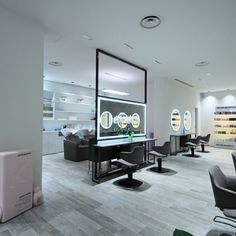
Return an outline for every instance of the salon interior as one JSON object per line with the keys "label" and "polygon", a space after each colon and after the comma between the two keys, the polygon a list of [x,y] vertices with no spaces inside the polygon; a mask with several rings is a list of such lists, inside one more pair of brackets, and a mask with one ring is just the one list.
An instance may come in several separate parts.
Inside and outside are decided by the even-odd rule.
{"label": "salon interior", "polygon": [[0,90],[1,118],[0,129],[0,236],[33,236],[37,235],[52,236],[73,236],[77,235],[116,236],[134,235],[149,236],[205,236],[236,235],[236,44],[236,2],[232,0],[221,1],[217,0],[196,1],[192,0],[163,0],[134,1],[82,0],[72,1],[0,0],[1,56],[0,68],[2,75]]}

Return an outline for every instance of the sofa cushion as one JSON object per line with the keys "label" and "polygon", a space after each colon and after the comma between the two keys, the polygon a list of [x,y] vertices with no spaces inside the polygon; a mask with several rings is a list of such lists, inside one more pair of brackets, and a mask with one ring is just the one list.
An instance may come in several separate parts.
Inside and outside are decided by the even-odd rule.
{"label": "sofa cushion", "polygon": [[81,144],[84,145],[89,145],[89,140],[87,139],[81,139]]}
{"label": "sofa cushion", "polygon": [[75,136],[71,135],[71,136],[66,137],[66,141],[67,140],[74,143],[74,144],[81,145],[82,143],[81,139],[77,136]]}
{"label": "sofa cushion", "polygon": [[81,129],[83,130],[79,130],[77,134],[78,134],[79,138],[84,139],[84,135],[85,136],[89,134],[89,130],[87,129]]}

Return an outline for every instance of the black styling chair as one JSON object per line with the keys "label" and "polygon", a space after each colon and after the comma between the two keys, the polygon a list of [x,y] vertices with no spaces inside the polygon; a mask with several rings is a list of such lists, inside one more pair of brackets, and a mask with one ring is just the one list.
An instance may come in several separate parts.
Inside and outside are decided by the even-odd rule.
{"label": "black styling chair", "polygon": [[233,227],[236,228],[236,220],[232,220],[236,218],[236,176],[228,176],[223,174],[223,173],[218,166],[214,166],[209,169],[209,173],[213,190],[215,202],[215,206],[219,208],[223,213],[225,217],[219,216],[215,216],[213,220],[215,222],[225,224]]}
{"label": "black styling chair", "polygon": [[123,169],[123,170],[127,175],[128,173],[128,178],[126,178],[120,179],[114,182],[114,184],[122,186],[128,188],[136,188],[140,186],[143,182],[139,181],[140,180],[133,179],[133,174],[137,169],[138,165],[142,164],[143,162],[144,153],[145,149],[145,146],[135,146],[131,152],[120,152],[119,157],[120,159],[117,160],[113,162],[112,163]]}
{"label": "black styling chair", "polygon": [[200,157],[199,155],[195,154],[195,149],[199,146],[201,138],[201,136],[197,136],[199,137],[191,139],[189,141],[185,143],[185,147],[186,145],[189,149],[190,147],[191,153],[189,154],[183,154],[184,156],[195,157]]}
{"label": "black styling chair", "polygon": [[207,136],[202,136],[200,140],[201,150],[198,150],[198,152],[208,153],[211,151],[205,150],[205,146],[208,145],[210,138],[210,134],[205,135]]}
{"label": "black styling chair", "polygon": [[236,173],[236,152],[233,152],[231,153],[234,165],[235,171]]}
{"label": "black styling chair", "polygon": [[151,167],[150,170],[155,172],[162,173],[169,172],[169,169],[165,168],[162,168],[162,158],[163,158],[167,157],[170,153],[170,142],[168,141],[169,142],[165,142],[163,146],[153,146],[153,150],[148,153],[148,155],[152,155],[154,159],[154,164],[156,159],[157,159],[158,166],[156,167]]}

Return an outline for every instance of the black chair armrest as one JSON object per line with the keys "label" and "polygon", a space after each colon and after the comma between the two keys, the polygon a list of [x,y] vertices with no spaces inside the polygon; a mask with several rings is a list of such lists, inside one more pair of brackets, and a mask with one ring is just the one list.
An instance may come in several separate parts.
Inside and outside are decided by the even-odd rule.
{"label": "black chair armrest", "polygon": [[227,188],[231,190],[236,192],[236,176],[226,176],[227,186]]}

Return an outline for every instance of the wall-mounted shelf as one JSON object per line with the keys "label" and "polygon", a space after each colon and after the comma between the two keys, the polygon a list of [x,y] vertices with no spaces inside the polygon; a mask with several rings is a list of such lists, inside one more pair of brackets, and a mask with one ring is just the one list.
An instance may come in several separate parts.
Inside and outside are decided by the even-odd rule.
{"label": "wall-mounted shelf", "polygon": [[43,107],[43,117],[45,121],[57,121],[61,120],[66,121],[87,121],[92,120],[93,117],[94,119],[94,113],[95,101],[94,97],[86,95],[62,92],[55,92],[44,90]]}
{"label": "wall-mounted shelf", "polygon": [[230,106],[228,107],[216,107],[214,119],[215,125],[214,124],[215,145],[217,146],[228,147],[236,147],[236,107],[234,106]]}

